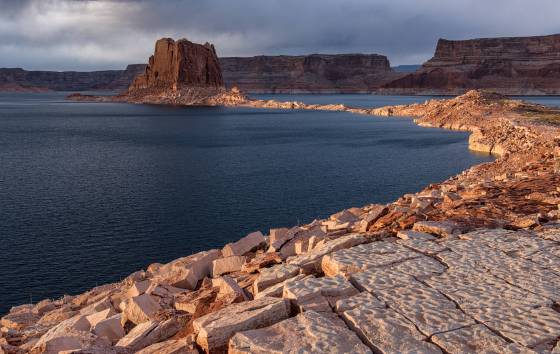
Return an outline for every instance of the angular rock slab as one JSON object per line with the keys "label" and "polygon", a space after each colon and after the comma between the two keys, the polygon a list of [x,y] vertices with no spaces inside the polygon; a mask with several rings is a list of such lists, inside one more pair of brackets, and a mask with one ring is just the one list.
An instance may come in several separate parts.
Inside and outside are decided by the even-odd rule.
{"label": "angular rock slab", "polygon": [[117,342],[116,347],[122,347],[134,351],[138,351],[155,343],[157,343],[167,339],[174,335],[179,331],[181,324],[175,319],[172,318],[160,323],[154,321],[150,321],[142,323],[133,328],[133,329]]}
{"label": "angular rock slab", "polygon": [[234,243],[230,243],[225,246],[222,250],[222,254],[226,257],[235,256],[241,256],[256,248],[262,244],[266,242],[266,241],[263,235],[260,231],[250,233],[250,234],[242,238]]}
{"label": "angular rock slab", "polygon": [[219,258],[212,261],[210,274],[214,278],[224,274],[233,272],[240,271],[242,267],[246,260],[246,256],[231,256],[229,257]]}
{"label": "angular rock slab", "polygon": [[291,278],[295,276],[299,273],[299,267],[293,265],[285,264],[281,264],[268,268],[262,269],[259,274],[257,278],[253,284],[253,294],[257,294],[267,288],[278,283],[282,282],[287,279]]}
{"label": "angular rock slab", "polygon": [[288,258],[287,263],[297,266],[306,272],[311,272],[320,271],[322,258],[327,254],[342,249],[348,248],[368,242],[367,239],[363,236],[359,234],[347,234],[349,235],[342,236],[336,239],[326,242],[322,245],[316,245],[312,251],[308,253]]}
{"label": "angular rock slab", "polygon": [[283,293],[284,286],[288,283],[301,280],[312,276],[309,275],[299,274],[292,278],[287,279],[280,283],[271,286],[262,291],[261,291],[254,295],[255,299],[261,298],[266,296],[273,297],[282,297]]}
{"label": "angular rock slab", "polygon": [[390,309],[381,309],[374,305],[363,304],[343,313],[343,318],[349,327],[376,353],[389,354],[397,353],[410,354],[425,353],[442,354],[438,347],[426,341],[426,337],[421,334],[410,321],[398,313]]}
{"label": "angular rock slab", "polygon": [[190,256],[177,259],[166,265],[161,267],[154,278],[155,281],[161,284],[168,284],[177,287],[192,290],[196,288],[198,281],[209,275],[213,260],[218,259],[222,253],[218,250],[211,250],[198,253]]}
{"label": "angular rock slab", "polygon": [[548,307],[535,308],[508,318],[486,321],[483,323],[503,336],[517,343],[527,347],[533,347],[543,343],[556,341],[560,334],[560,314]]}
{"label": "angular rock slab", "polygon": [[402,272],[389,269],[382,269],[378,270],[370,270],[350,275],[350,282],[361,291],[365,291],[374,294],[380,290],[395,288],[406,286],[423,286],[420,282],[416,281],[413,277]]}
{"label": "angular rock slab", "polygon": [[264,297],[264,298],[231,305],[218,311],[196,319],[193,323],[194,331],[197,335],[196,341],[207,353],[224,352],[227,348],[227,344],[229,340],[235,333],[252,329],[256,329],[272,325],[289,317],[290,311],[290,304],[288,300],[270,297]]}
{"label": "angular rock slab", "polygon": [[161,308],[161,307],[154,297],[148,294],[144,294],[139,296],[134,297],[126,301],[125,305],[124,314],[127,319],[136,324],[139,324],[150,320]]}
{"label": "angular rock slab", "polygon": [[379,298],[386,303],[393,309],[401,314],[416,325],[416,326],[424,335],[429,336],[438,333],[448,331],[475,324],[474,320],[455,307],[457,306],[436,290],[425,286],[405,286],[403,287],[379,290],[375,293]]}
{"label": "angular rock slab", "polygon": [[504,347],[508,345],[506,341],[489,330],[486,326],[479,324],[470,326],[447,332],[437,334],[432,337],[432,341],[448,353],[454,354],[489,352],[501,353]]}
{"label": "angular rock slab", "polygon": [[239,354],[244,353],[265,354],[272,353],[277,354],[290,353],[371,353],[370,349],[361,342],[359,338],[342,323],[341,325],[333,322],[334,320],[323,316],[313,311],[309,311],[265,328],[238,333],[229,341],[229,353]]}
{"label": "angular rock slab", "polygon": [[310,277],[302,280],[286,283],[283,292],[283,297],[289,299],[294,300],[298,303],[304,303],[317,296],[332,297],[347,297],[352,296],[358,293],[358,291],[347,279],[342,276],[338,276],[334,277],[324,277],[320,278]]}
{"label": "angular rock slab", "polygon": [[342,275],[348,275],[370,269],[374,269],[421,256],[421,254],[410,250],[398,244],[386,241],[379,241],[340,250],[327,255],[322,259],[321,266],[324,273],[329,276]]}
{"label": "angular rock slab", "polygon": [[386,304],[376,298],[368,292],[362,292],[358,294],[347,298],[338,300],[335,305],[335,311],[340,314],[358,307],[364,307],[364,306],[373,308],[384,309],[386,308]]}

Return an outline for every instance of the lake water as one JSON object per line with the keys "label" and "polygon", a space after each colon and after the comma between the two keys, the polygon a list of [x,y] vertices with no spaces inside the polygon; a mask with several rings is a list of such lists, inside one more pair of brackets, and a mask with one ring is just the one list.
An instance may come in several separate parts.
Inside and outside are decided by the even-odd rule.
{"label": "lake water", "polygon": [[[202,250],[222,246],[252,231],[305,223],[352,206],[389,202],[406,193],[418,191],[430,183],[441,181],[475,164],[491,160],[489,156],[468,152],[466,133],[416,127],[409,119],[388,119],[337,112],[295,111],[216,108],[197,108],[101,103],[81,103],[64,101],[62,92],[39,94],[0,94],[0,101],[0,282],[0,314],[17,304],[83,291],[95,285],[118,280],[152,262],[164,262]],[[424,101],[426,97],[402,97],[359,95],[279,96],[275,98],[366,106]]]}

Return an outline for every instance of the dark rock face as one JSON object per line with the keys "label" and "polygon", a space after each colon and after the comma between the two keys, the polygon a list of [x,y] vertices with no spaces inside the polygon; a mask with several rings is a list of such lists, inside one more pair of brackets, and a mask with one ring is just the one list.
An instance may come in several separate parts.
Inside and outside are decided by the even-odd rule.
{"label": "dark rock face", "polygon": [[383,90],[390,93],[437,94],[459,94],[474,88],[489,89],[505,94],[560,94],[560,35],[548,36],[497,38],[491,38],[456,41],[439,39],[434,57],[428,61],[416,72],[384,85]]}
{"label": "dark rock face", "polygon": [[149,62],[144,74],[136,78],[130,88],[130,90],[144,89],[177,89],[182,86],[191,87],[208,87],[219,88],[224,86],[224,84],[219,63],[214,46],[208,43],[202,45],[191,42],[185,39],[181,39],[177,41],[169,38],[163,38],[156,42],[154,55],[150,57]]}
{"label": "dark rock face", "polygon": [[0,90],[12,91],[11,87],[20,87],[35,90],[39,88],[44,90],[67,91],[98,90],[115,90],[127,88],[135,77],[144,72],[146,65],[143,64],[128,65],[125,70],[114,70],[87,72],[82,72],[70,71],[66,72],[46,71],[28,71],[18,68],[0,68]]}
{"label": "dark rock face", "polygon": [[227,87],[237,86],[241,91],[259,93],[338,93],[371,92],[385,83],[404,75],[394,72],[391,68],[388,60],[385,56],[373,54],[352,54],[330,55],[315,54],[306,56],[266,56],[244,57],[230,57],[220,58],[220,62]]}

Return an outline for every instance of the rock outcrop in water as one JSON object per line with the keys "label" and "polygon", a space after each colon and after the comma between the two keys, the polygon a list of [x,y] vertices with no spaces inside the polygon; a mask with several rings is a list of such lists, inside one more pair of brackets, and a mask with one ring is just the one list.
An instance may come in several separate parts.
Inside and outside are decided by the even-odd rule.
{"label": "rock outcrop in water", "polygon": [[[117,283],[102,285],[80,295],[15,307],[1,319],[0,348],[9,353],[56,353],[63,350],[81,353],[268,353],[272,352],[425,353],[558,353],[560,349],[560,273],[560,111],[509,99],[500,95],[474,91],[453,99],[375,109],[352,109],[341,105],[321,106],[287,103],[285,108],[342,110],[362,114],[416,116],[418,124],[479,132],[480,143],[492,150],[499,145],[502,155],[494,162],[475,166],[443,182],[429,186],[419,193],[405,195],[392,203],[351,208],[305,225],[271,229],[266,237],[257,231],[220,249],[204,251],[163,264],[154,263]],[[264,107],[282,106],[272,101],[256,101]]]}
{"label": "rock outcrop in water", "polygon": [[416,72],[384,85],[380,92],[400,94],[460,94],[472,89],[490,89],[496,92],[507,94],[532,95],[544,94],[551,95],[560,94],[560,35],[551,35],[547,36],[500,38],[488,38],[456,41],[439,39],[434,57],[428,61]]}
{"label": "rock outcrop in water", "polygon": [[154,55],[149,58],[149,62],[144,74],[137,77],[129,88],[129,91],[148,89],[173,89],[178,90],[184,87],[195,87],[214,88],[219,89],[224,87],[220,66],[214,46],[208,43],[202,45],[191,42],[185,39],[181,39],[177,41],[169,38],[164,38],[156,41]]}
{"label": "rock outcrop in water", "polygon": [[370,93],[385,83],[403,76],[403,74],[392,70],[386,56],[374,54],[342,54],[336,55],[314,54],[303,56],[283,56],[227,57],[219,59],[227,87],[235,86],[245,92],[258,93]]}
{"label": "rock outcrop in water", "polygon": [[208,43],[201,45],[182,39],[175,41],[169,38],[163,38],[156,42],[154,55],[150,57],[145,73],[137,77],[126,92],[113,98],[113,100],[137,103],[170,104],[183,105],[233,105],[246,99],[237,89],[229,91],[225,89],[219,62],[214,46]]}

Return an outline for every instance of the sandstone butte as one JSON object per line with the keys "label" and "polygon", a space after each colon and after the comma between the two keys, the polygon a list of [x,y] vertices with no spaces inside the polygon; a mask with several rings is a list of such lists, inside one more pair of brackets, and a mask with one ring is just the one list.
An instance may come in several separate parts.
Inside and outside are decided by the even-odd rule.
{"label": "sandstone butte", "polygon": [[560,34],[546,36],[498,38],[486,38],[466,40],[450,40],[440,39],[437,44],[435,55],[429,60],[416,72],[397,79],[384,85],[378,92],[382,93],[405,94],[461,94],[471,89],[488,89],[499,93],[513,95],[560,95]]}
{"label": "sandstone butte", "polygon": [[[560,111],[507,98],[497,94],[474,91],[452,99],[427,101],[423,104],[357,110],[340,105],[324,106],[249,100],[238,92],[223,91],[217,80],[194,76],[204,89],[216,90],[221,98],[232,95],[238,98],[235,104],[266,108],[334,110],[381,116],[414,116],[419,125],[471,131],[470,147],[497,154],[496,161],[476,166],[448,179],[385,205],[374,204],[354,207],[304,225],[271,229],[266,236],[257,231],[220,249],[208,250],[163,264],[152,264],[119,282],[96,287],[82,294],[13,307],[0,321],[0,348],[7,353],[327,353],[560,353],[560,127]],[[193,93],[196,86],[151,88],[150,70],[138,89],[148,91],[149,101],[157,91],[163,103],[173,94]],[[233,105],[231,99],[221,103]]]}

